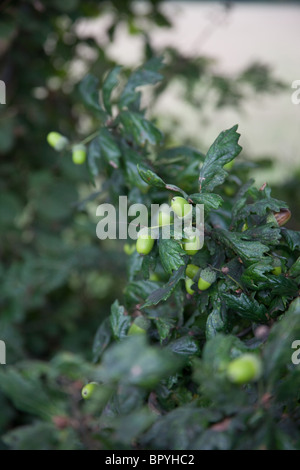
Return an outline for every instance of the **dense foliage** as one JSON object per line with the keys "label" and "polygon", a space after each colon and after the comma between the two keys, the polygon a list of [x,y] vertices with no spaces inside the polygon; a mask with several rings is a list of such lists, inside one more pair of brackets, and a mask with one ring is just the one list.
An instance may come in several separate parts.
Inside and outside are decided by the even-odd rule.
{"label": "dense foliage", "polygon": [[[300,233],[282,226],[289,215],[287,203],[272,197],[269,186],[258,187],[246,178],[250,164],[241,158],[237,125],[221,133],[205,154],[187,145],[174,147],[155,121],[149,119],[140,90],[141,86],[152,85],[152,99],[164,90],[171,77],[181,75],[186,82],[187,98],[193,100],[192,86],[200,76],[208,78],[219,94],[218,106],[238,103],[242,98],[242,83],[255,83],[263,73],[265,83],[280,86],[269,78],[267,70],[256,66],[241,74],[238,96],[231,80],[212,75],[209,61],[188,59],[169,49],[165,69],[161,59],[154,57],[149,38],[145,34],[145,54],[149,60],[133,72],[117,66],[106,72],[111,64],[103,49],[90,38],[79,40],[72,29],[75,19],[99,14],[98,2],[51,2],[40,10],[37,3],[24,1],[20,9],[12,6],[0,28],[3,45],[0,76],[8,83],[8,106],[1,108],[1,202],[0,213],[1,241],[0,256],[1,304],[0,339],[6,341],[9,364],[0,368],[1,446],[19,449],[201,449],[299,449],[299,367],[291,362],[293,340],[300,340],[299,265]],[[205,246],[190,257],[176,239],[156,241],[150,253],[144,257],[134,250],[134,245],[119,241],[97,240],[95,209],[103,201],[117,204],[119,195],[128,195],[128,203],[170,203],[173,196],[182,196],[191,204],[205,204]],[[78,45],[84,44],[97,49],[100,59],[87,66],[91,70],[77,88],[69,75],[70,60],[78,57]],[[237,384],[227,372],[232,361],[249,353],[256,357],[262,371],[246,383]],[[111,40],[120,21],[125,21],[136,35],[136,16],[130,2],[103,3],[103,8],[113,9],[114,20],[108,32]],[[62,132],[71,144],[58,154],[47,144],[46,137],[51,130]],[[72,160],[72,145],[82,142],[87,150],[87,165],[75,165]],[[206,290],[198,290],[199,278],[207,267],[216,274],[216,281]],[[157,2],[153,2],[148,21],[168,26]],[[83,401],[80,393],[87,382],[98,382],[89,400]],[[193,294],[186,292],[186,267],[191,264],[198,267],[189,284]],[[85,122],[89,122],[90,134],[84,132]],[[238,157],[234,166],[227,165]]]}

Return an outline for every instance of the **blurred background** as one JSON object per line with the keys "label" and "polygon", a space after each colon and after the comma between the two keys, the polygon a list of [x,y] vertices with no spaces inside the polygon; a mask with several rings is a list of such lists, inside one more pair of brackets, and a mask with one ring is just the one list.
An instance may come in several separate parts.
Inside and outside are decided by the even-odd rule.
{"label": "blurred background", "polygon": [[[93,188],[86,168],[74,166],[69,156],[57,154],[47,143],[46,136],[51,131],[61,132],[73,141],[79,140],[93,130],[94,122],[84,108],[78,92],[78,83],[90,71],[101,79],[115,63],[123,65],[128,72],[153,56],[162,54],[165,58],[164,81],[152,94],[146,90],[144,99],[150,106],[152,116],[164,132],[169,145],[188,144],[205,153],[221,130],[238,123],[244,150],[241,157],[247,164],[247,177],[255,177],[259,186],[265,181],[272,185],[274,197],[288,201],[293,215],[288,227],[299,230],[300,185],[300,157],[299,152],[300,106],[292,103],[292,82],[300,78],[299,66],[300,60],[299,38],[300,8],[297,2],[239,2],[133,1],[25,0],[17,2],[5,0],[0,3],[0,79],[6,83],[6,104],[0,104],[0,337],[7,344],[7,364],[18,364],[25,360],[49,362],[66,350],[75,363],[92,358],[93,338],[102,319],[107,315],[114,300],[121,297],[126,278],[126,256],[120,243],[100,242],[96,237],[95,207],[106,199],[101,180]],[[0,429],[10,429],[29,420],[25,410],[17,410],[6,394],[0,394]],[[86,200],[92,192],[94,200]],[[5,388],[0,378],[0,389]]]}

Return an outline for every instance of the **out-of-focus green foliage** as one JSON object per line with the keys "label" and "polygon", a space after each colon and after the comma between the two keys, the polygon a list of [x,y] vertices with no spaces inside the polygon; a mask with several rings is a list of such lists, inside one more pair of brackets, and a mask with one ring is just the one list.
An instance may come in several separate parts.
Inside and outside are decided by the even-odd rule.
{"label": "out-of-focus green foliage", "polygon": [[[176,148],[168,146],[168,139],[140,109],[140,92],[135,88],[148,84],[157,84],[152,98],[162,93],[173,78],[184,80],[187,99],[199,107],[194,91],[198,81],[210,83],[215,92],[216,106],[237,105],[243,101],[243,83],[261,92],[280,86],[260,65],[252,65],[237,78],[217,77],[208,58],[189,59],[172,49],[165,52],[166,64],[163,70],[161,60],[156,58],[147,31],[150,26],[171,27],[156,1],[150,2],[149,12],[137,14],[131,1],[73,1],[61,2],[22,1],[16,6],[11,2],[1,14],[0,28],[1,78],[7,85],[7,104],[0,107],[0,239],[0,337],[7,345],[7,365],[0,368],[1,447],[22,449],[175,448],[299,448],[297,395],[298,371],[289,363],[289,340],[299,337],[299,304],[291,301],[297,294],[299,244],[298,233],[265,224],[265,214],[283,209],[285,204],[272,198],[268,189],[259,191],[245,181],[251,164],[241,161],[229,175],[222,168],[239,150],[236,127],[221,136],[212,147],[200,173],[205,191],[199,192],[198,177],[204,154],[184,145]],[[163,203],[170,193],[190,196],[191,202],[205,204],[210,226],[207,246],[192,259],[197,264],[228,268],[209,293],[198,294],[191,302],[181,288],[187,256],[170,241],[144,258],[134,253],[129,257],[128,272],[122,242],[100,241],[96,236],[95,206],[104,201],[117,202],[119,195],[127,195],[130,202]],[[258,323],[270,325],[288,308],[288,312],[274,328],[263,354],[264,375],[260,384],[241,389],[229,383],[224,374],[219,374],[219,359],[225,363],[243,351],[258,349],[265,343],[254,335]],[[105,45],[112,41],[119,26],[125,23],[130,33],[143,36],[146,64],[133,72],[116,67],[107,54]],[[73,165],[70,150],[56,154],[45,139],[50,131],[59,131],[75,144],[96,130],[85,142],[88,148],[87,165]],[[77,21],[107,14],[111,15],[103,44],[99,45],[93,37],[79,38],[76,33]],[[142,313],[152,321],[146,336],[126,338],[131,321]],[[91,379],[103,383],[94,399],[82,404],[81,387]],[[281,255],[284,273],[279,279],[272,277],[268,253]],[[285,343],[281,344],[281,324],[287,329]],[[240,231],[245,219],[250,227],[245,233]],[[238,339],[245,328],[248,332],[243,342]],[[224,182],[217,193],[210,193],[215,186]],[[154,282],[149,276],[155,271],[158,277]],[[102,103],[97,99],[102,84]],[[241,284],[246,292],[237,292]],[[78,75],[73,71],[80,64]]]}

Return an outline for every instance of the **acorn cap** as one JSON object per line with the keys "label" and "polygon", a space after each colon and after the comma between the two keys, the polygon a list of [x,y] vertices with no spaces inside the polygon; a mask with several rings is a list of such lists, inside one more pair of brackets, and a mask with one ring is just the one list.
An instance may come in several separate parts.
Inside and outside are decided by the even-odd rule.
{"label": "acorn cap", "polygon": [[66,137],[61,134],[57,132],[50,132],[47,136],[47,140],[50,146],[52,146],[55,150],[60,151],[62,150],[68,145],[69,141]]}
{"label": "acorn cap", "polygon": [[246,353],[231,361],[227,368],[227,375],[228,379],[232,382],[241,385],[250,382],[258,380],[261,376],[262,372],[262,364],[260,358],[254,354],[250,353]]}
{"label": "acorn cap", "polygon": [[86,152],[86,146],[83,144],[74,144],[72,148],[72,152]]}
{"label": "acorn cap", "polygon": [[193,264],[188,264],[186,268],[186,269],[185,273],[188,278],[193,279],[198,272],[199,272],[200,268],[200,267]]}
{"label": "acorn cap", "polygon": [[200,278],[207,282],[207,283],[212,284],[216,281],[216,273],[211,268],[207,267],[208,268],[202,269],[200,274]]}

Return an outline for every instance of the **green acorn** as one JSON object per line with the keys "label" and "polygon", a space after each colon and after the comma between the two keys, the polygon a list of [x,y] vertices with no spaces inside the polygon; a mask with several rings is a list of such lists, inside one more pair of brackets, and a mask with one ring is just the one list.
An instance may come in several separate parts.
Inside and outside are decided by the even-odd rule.
{"label": "green acorn", "polygon": [[182,246],[184,250],[188,255],[192,256],[196,254],[200,249],[201,245],[200,238],[197,236],[195,236],[191,238],[184,238],[182,241]]}
{"label": "green acorn", "polygon": [[48,144],[52,147],[57,151],[62,151],[67,146],[69,142],[67,138],[59,133],[57,132],[50,132],[47,136],[47,140]]}
{"label": "green acorn", "polygon": [[85,146],[81,144],[76,144],[78,145],[74,145],[72,149],[72,157],[73,163],[78,165],[84,163],[86,159],[86,148]]}
{"label": "green acorn", "polygon": [[272,274],[277,276],[281,274],[282,271],[282,267],[281,262],[279,258],[274,258],[273,263],[272,262],[273,267]]}
{"label": "green acorn", "polygon": [[131,244],[125,243],[123,249],[125,254],[127,254],[129,256],[134,253],[136,249],[135,245]]}
{"label": "green acorn", "polygon": [[195,284],[193,280],[188,277],[185,280],[185,284],[186,290],[188,294],[192,295],[196,292],[192,289],[192,285],[194,285]]}
{"label": "green acorn", "polygon": [[203,291],[208,289],[216,280],[216,273],[210,268],[208,267],[202,270],[201,269],[200,277],[198,282],[198,286],[199,290]]}
{"label": "green acorn", "polygon": [[200,269],[201,268],[197,266],[192,264],[188,264],[186,268],[186,272],[185,273],[188,278],[193,279]]}
{"label": "green acorn", "polygon": [[146,334],[146,331],[149,329],[150,325],[150,321],[146,318],[143,316],[138,316],[131,325],[129,329],[128,334],[129,336],[142,334]]}
{"label": "green acorn", "polygon": [[225,194],[229,197],[232,197],[235,193],[236,191],[234,187],[235,186],[229,185],[228,184],[224,186],[224,190]]}
{"label": "green acorn", "polygon": [[175,214],[180,218],[182,218],[186,216],[190,213],[192,209],[192,205],[191,205],[182,197],[173,197],[171,201],[171,207]]}
{"label": "green acorn", "polygon": [[83,398],[86,399],[90,399],[92,396],[95,390],[99,385],[99,384],[95,382],[91,382],[84,386],[81,393]]}
{"label": "green acorn", "polygon": [[167,204],[163,204],[160,208],[159,212],[158,213],[158,226],[161,226],[170,225],[173,219],[172,212],[171,214],[170,208]]}
{"label": "green acorn", "polygon": [[259,357],[253,354],[244,354],[230,362],[227,368],[227,376],[230,381],[236,384],[242,385],[259,379],[261,375],[262,371],[262,365],[261,361]]}
{"label": "green acorn", "polygon": [[158,282],[161,280],[159,275],[156,273],[151,273],[149,277],[150,282],[151,281]]}

